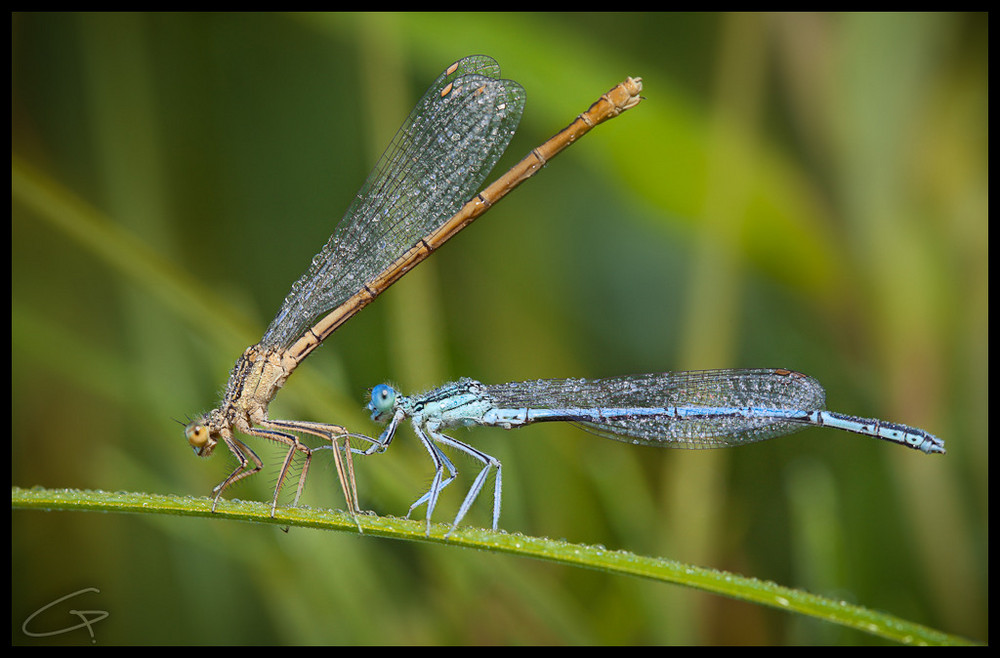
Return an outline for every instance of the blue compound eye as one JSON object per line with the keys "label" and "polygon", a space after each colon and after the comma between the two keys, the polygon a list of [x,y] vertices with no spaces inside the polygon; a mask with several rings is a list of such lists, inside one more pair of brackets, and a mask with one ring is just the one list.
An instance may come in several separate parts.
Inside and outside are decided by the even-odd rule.
{"label": "blue compound eye", "polygon": [[371,392],[371,401],[369,405],[370,409],[377,414],[383,414],[391,411],[395,402],[396,392],[389,385],[381,384],[374,387]]}

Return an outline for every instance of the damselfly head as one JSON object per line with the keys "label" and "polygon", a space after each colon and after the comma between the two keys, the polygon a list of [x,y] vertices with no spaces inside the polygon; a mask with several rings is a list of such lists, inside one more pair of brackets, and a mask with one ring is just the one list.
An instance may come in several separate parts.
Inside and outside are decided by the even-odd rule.
{"label": "damselfly head", "polygon": [[218,440],[210,426],[203,421],[201,420],[189,423],[185,429],[185,435],[195,454],[201,457],[206,457],[211,455]]}
{"label": "damselfly head", "polygon": [[386,422],[393,411],[397,395],[394,389],[385,384],[381,384],[374,387],[371,391],[371,399],[366,408],[372,412],[371,419],[377,422]]}

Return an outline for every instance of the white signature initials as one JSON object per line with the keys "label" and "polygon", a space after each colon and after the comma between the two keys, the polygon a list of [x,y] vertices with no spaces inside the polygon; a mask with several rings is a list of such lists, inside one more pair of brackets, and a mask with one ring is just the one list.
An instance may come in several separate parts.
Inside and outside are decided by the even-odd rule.
{"label": "white signature initials", "polygon": [[82,589],[59,598],[33,612],[22,624],[22,630],[26,635],[34,637],[45,637],[69,632],[86,627],[91,637],[91,642],[96,642],[92,625],[108,617],[109,612],[101,610],[83,610],[69,609],[69,614],[79,617],[80,623],[55,630],[42,632],[29,630],[29,623],[42,612],[66,600],[87,592],[101,592],[96,588],[91,587]]}

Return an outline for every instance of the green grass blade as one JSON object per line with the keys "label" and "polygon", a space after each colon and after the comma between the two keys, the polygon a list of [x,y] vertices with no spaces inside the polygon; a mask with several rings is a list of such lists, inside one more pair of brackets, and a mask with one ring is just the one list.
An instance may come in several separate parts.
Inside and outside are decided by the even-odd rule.
{"label": "green grass blade", "polygon": [[360,516],[357,523],[347,513],[305,508],[280,508],[272,519],[269,514],[269,506],[264,503],[220,500],[216,512],[212,512],[210,499],[122,492],[83,491],[12,487],[12,509],[58,511],[95,511],[209,517],[271,524],[280,526],[356,532],[359,524],[365,535],[478,549],[490,552],[510,554],[611,573],[676,584],[823,620],[903,643],[930,645],[971,644],[968,640],[901,619],[888,614],[733,573],[688,565],[668,559],[642,556],[625,551],[573,544],[563,541],[471,528],[458,528],[445,540],[449,525],[435,524],[427,536],[424,522],[392,517]]}

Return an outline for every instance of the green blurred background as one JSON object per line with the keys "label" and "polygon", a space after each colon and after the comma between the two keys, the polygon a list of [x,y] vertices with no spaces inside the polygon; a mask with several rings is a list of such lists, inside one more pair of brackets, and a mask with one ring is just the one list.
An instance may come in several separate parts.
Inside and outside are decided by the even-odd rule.
{"label": "green blurred background", "polygon": [[[787,367],[822,380],[832,409],[920,426],[947,440],[947,456],[931,456],[831,430],[817,430],[722,452],[658,450],[605,441],[571,427],[539,426],[512,432],[483,428],[457,434],[505,464],[502,528],[726,569],[882,610],[945,631],[988,642],[988,19],[987,15],[259,14],[12,14],[12,484],[205,495],[234,465],[228,453],[203,462],[192,456],[178,422],[212,407],[238,354],[258,339],[294,280],[305,270],[416,98],[447,64],[468,54],[491,54],[528,92],[528,108],[497,175],[628,75],[644,77],[646,101],[583,139],[342,328],[291,379],[272,407],[272,417],[338,422],[369,435],[381,431],[363,413],[367,389],[384,380],[414,393],[465,375],[489,382],[722,367]],[[332,533],[183,518],[17,511],[12,514],[12,644],[89,644],[85,630],[49,638],[26,638],[20,624],[35,608],[85,586],[101,589],[75,605],[111,612],[95,629],[97,643],[315,644],[870,643],[868,635],[681,588],[479,552]],[[400,515],[430,482],[431,461],[407,427],[388,453],[356,463],[363,508]],[[328,457],[311,471],[306,504],[340,509],[344,504]],[[268,500],[280,454],[257,442],[269,469],[230,492],[233,497]],[[442,498],[438,520],[450,520],[475,469],[460,457],[464,478]],[[486,526],[492,509],[484,495],[465,522]]]}

